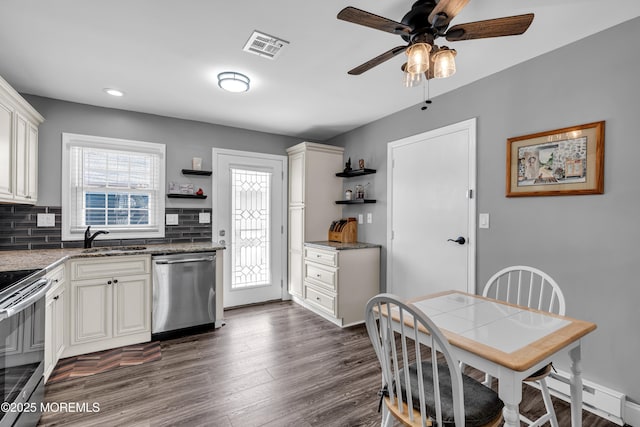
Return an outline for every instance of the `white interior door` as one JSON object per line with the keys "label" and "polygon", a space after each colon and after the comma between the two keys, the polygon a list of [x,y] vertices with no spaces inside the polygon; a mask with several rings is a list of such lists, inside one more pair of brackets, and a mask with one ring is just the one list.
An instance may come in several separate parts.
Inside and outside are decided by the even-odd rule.
{"label": "white interior door", "polygon": [[282,298],[283,283],[286,283],[285,276],[286,227],[285,180],[286,157],[236,151],[213,149],[213,155],[215,200],[213,226],[214,239],[226,245],[223,270],[224,283],[223,288],[223,297],[224,307],[229,307],[255,303]]}
{"label": "white interior door", "polygon": [[475,200],[472,191],[475,187],[476,165],[475,118],[467,121],[390,143],[388,149],[388,223],[387,290],[404,298],[409,298],[451,289],[475,293]]}

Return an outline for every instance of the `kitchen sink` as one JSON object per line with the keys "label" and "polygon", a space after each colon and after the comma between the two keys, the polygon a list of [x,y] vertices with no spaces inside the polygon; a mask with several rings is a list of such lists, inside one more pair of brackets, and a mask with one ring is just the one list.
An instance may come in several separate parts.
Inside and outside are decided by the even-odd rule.
{"label": "kitchen sink", "polygon": [[145,246],[114,246],[110,247],[100,247],[84,249],[82,253],[92,253],[104,252],[127,251],[141,251],[147,249]]}

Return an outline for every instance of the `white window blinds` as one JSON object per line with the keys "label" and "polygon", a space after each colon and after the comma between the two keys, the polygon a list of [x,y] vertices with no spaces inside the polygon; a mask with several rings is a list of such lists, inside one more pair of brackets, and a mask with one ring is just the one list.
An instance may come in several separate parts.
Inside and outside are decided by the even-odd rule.
{"label": "white window blinds", "polygon": [[143,238],[164,236],[164,192],[165,146],[161,144],[70,134],[63,134],[63,240],[74,240],[82,238],[88,225],[95,229],[110,231],[109,238]]}

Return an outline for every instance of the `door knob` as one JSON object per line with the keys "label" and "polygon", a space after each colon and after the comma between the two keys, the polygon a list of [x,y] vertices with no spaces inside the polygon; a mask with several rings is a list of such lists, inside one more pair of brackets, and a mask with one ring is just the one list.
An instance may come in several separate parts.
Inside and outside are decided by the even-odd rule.
{"label": "door knob", "polygon": [[461,236],[455,239],[449,239],[446,241],[450,241],[458,243],[460,245],[464,245],[466,243],[466,239],[463,237]]}

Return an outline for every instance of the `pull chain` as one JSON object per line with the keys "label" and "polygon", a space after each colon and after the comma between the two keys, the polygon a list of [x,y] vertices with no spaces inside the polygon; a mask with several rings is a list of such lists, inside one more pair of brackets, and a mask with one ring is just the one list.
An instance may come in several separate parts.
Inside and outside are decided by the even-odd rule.
{"label": "pull chain", "polygon": [[429,104],[433,103],[430,99],[430,79],[426,78],[426,84],[423,84],[423,95],[424,103],[427,105],[422,106],[421,109],[423,111],[427,109]]}

